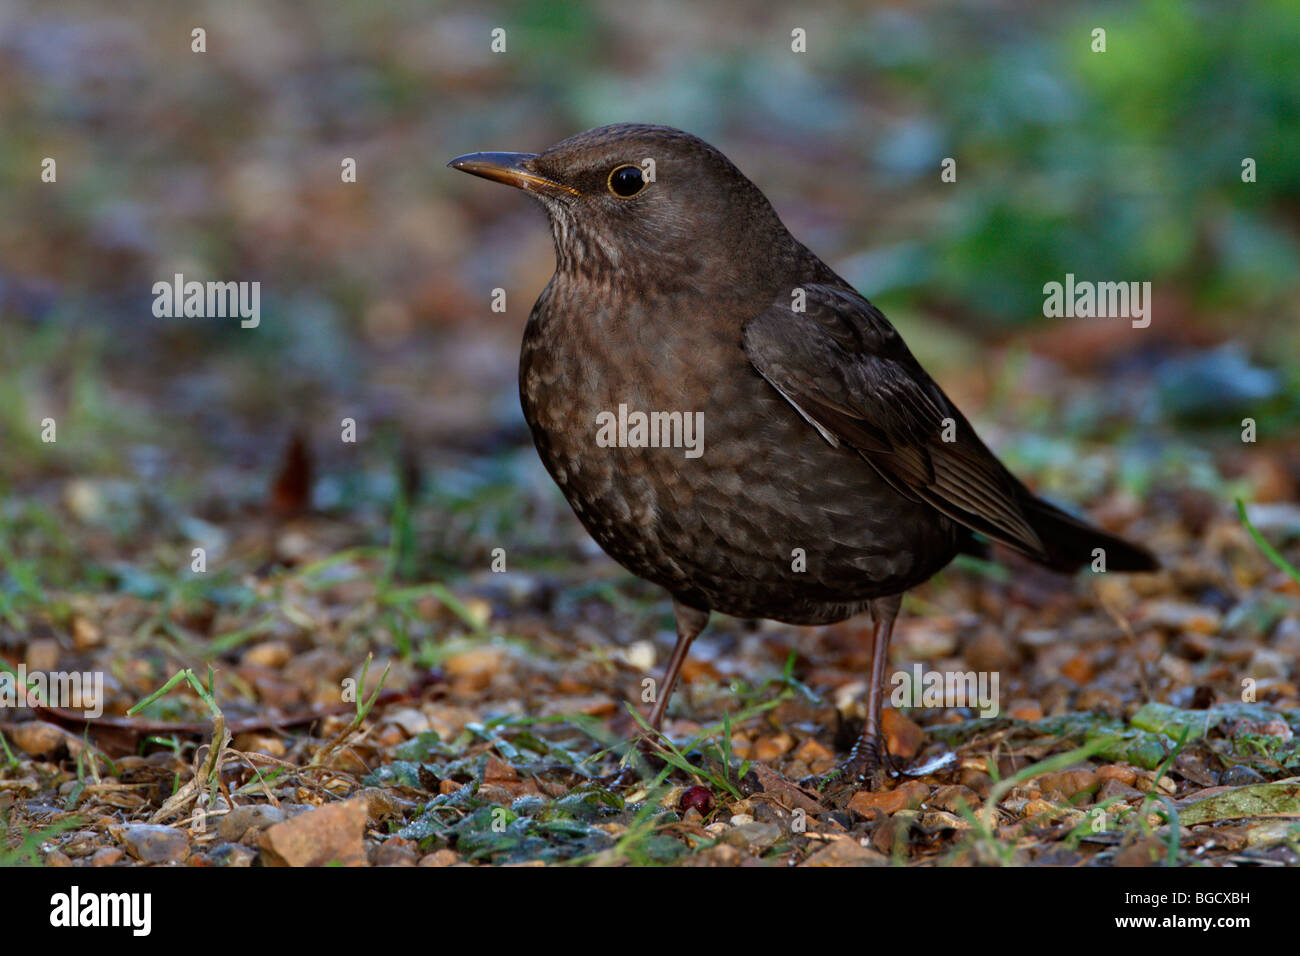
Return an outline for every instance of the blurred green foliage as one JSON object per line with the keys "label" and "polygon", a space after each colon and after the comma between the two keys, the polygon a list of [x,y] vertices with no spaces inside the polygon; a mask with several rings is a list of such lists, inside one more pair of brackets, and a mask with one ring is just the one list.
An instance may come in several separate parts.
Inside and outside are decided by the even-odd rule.
{"label": "blurred green foliage", "polygon": [[[1161,417],[1178,428],[1226,421],[1246,401],[1271,439],[1300,416],[1300,3],[1280,0],[1237,5],[1201,0],[1001,5],[860,3],[837,0],[790,10],[740,4],[546,2],[299,4],[283,0],[203,8],[208,52],[189,51],[193,14],[178,6],[62,0],[13,4],[0,22],[0,348],[0,479],[121,469],[125,450],[145,440],[181,459],[203,449],[262,468],[294,421],[378,409],[376,428],[421,421],[415,444],[428,449],[470,430],[519,429],[513,366],[518,330],[551,265],[541,216],[517,195],[477,187],[442,166],[451,155],[479,148],[538,149],[588,126],[621,121],[668,122],[720,144],[768,193],[796,233],[888,311],[937,374],[979,363],[979,342],[1051,324],[1042,314],[1043,285],[1072,273],[1082,280],[1152,281],[1158,305],[1151,334],[1113,327],[1144,377],[1075,401],[1069,431],[1077,436]],[[213,320],[154,318],[149,288],[180,270],[189,277],[262,281],[263,325],[253,334]],[[60,419],[60,445],[40,447],[35,424],[48,414]],[[508,288],[510,312],[491,315],[483,304],[496,286]],[[1039,429],[1052,410],[1008,392]],[[339,183],[339,157],[357,158],[358,183]],[[1197,353],[1224,338],[1240,342],[1241,355]],[[39,181],[43,157],[58,157],[58,184]],[[1265,392],[1204,385],[1266,380]],[[957,182],[940,182],[943,158],[957,159]],[[807,30],[807,53],[790,51],[794,28]],[[506,53],[489,49],[495,28],[508,34]],[[1242,182],[1244,158],[1256,161],[1257,182]],[[1096,28],[1106,30],[1106,52],[1092,52]],[[1155,381],[1159,396],[1129,399]]]}
{"label": "blurred green foliage", "polygon": [[[1300,177],[1300,7],[1288,0],[1269,0],[1239,8],[1221,4],[1151,0],[1071,12],[1042,32],[1025,24],[1002,31],[985,49],[927,57],[926,63],[898,65],[924,94],[948,154],[962,157],[963,173],[978,178],[977,188],[953,191],[952,230],[937,235],[931,247],[934,273],[920,275],[942,293],[988,317],[1009,322],[1040,313],[1042,284],[1072,271],[1080,278],[1168,281],[1207,306],[1254,309],[1281,300],[1298,287],[1300,252],[1294,232]],[[1106,29],[1106,52],[1091,52],[1092,28]],[[1243,159],[1255,160],[1257,182],[1242,182]]]}

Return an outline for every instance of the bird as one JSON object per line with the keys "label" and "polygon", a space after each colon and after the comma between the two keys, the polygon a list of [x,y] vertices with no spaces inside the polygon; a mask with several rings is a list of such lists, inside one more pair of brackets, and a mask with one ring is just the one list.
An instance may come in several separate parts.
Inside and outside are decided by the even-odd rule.
{"label": "bird", "polygon": [[556,268],[527,319],[520,352],[519,387],[522,410],[541,460],[587,532],[621,566],[669,592],[677,639],[646,724],[658,735],[689,648],[715,613],[811,627],[870,613],[872,649],[863,732],[831,778],[873,790],[885,784],[881,717],[888,649],[903,593],[931,578],[960,553],[981,553],[993,541],[1055,571],[1072,572],[1102,560],[1106,571],[1154,571],[1159,562],[1146,548],[1090,525],[1034,494],[1003,465],[913,354],[880,310],[790,233],[763,192],[720,151],[692,134],[666,126],[624,123],[579,132],[539,153],[476,152],[449,161],[455,170],[521,189],[543,206],[554,240]]}

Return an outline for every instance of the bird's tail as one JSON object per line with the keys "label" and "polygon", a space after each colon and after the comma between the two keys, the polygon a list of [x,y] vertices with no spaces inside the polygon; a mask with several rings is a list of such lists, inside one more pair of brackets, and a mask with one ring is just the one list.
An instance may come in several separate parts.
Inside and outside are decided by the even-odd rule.
{"label": "bird's tail", "polygon": [[1156,571],[1160,563],[1146,548],[1099,529],[1032,495],[1028,495],[1021,509],[1047,550],[1046,559],[1038,558],[1043,564],[1057,571],[1072,572],[1091,564],[1101,557],[1105,571]]}

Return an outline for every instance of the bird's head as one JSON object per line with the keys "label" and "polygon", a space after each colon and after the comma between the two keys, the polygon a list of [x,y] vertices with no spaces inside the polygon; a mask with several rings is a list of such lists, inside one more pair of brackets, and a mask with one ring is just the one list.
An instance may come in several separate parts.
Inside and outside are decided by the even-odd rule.
{"label": "bird's head", "polygon": [[451,160],[450,167],[525,190],[541,201],[549,217],[555,241],[558,271],[603,280],[641,276],[654,287],[693,285],[702,292],[706,274],[700,264],[709,261],[708,284],[747,280],[773,266],[773,250],[789,237],[766,197],[722,153],[693,135],[665,126],[622,124],[592,129],[564,140],[541,153],[473,153]]}

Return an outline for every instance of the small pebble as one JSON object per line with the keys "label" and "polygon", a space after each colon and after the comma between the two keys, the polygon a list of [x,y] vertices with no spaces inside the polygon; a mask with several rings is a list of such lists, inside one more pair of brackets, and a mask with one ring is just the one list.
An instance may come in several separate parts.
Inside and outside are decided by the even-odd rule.
{"label": "small pebble", "polygon": [[788,733],[782,733],[777,735],[760,738],[755,744],[753,750],[753,759],[765,761],[775,760],[791,750],[794,744],[793,738]]}
{"label": "small pebble", "polygon": [[860,791],[854,794],[848,804],[848,809],[863,816],[889,816],[906,809],[915,809],[925,801],[931,789],[919,781],[908,781],[895,789],[879,791]]}
{"label": "small pebble", "polygon": [[286,813],[283,808],[267,804],[256,804],[236,807],[220,818],[217,827],[217,835],[222,841],[235,842],[240,840],[249,829],[258,829],[267,827],[286,819]]}
{"label": "small pebble", "polygon": [[257,856],[257,851],[251,847],[235,843],[220,843],[210,849],[205,855],[206,862],[213,866],[227,868],[237,868],[250,867]]}
{"label": "small pebble", "polygon": [[183,831],[174,827],[148,824],[133,824],[122,828],[120,839],[133,856],[145,863],[162,864],[183,862],[190,854],[190,844],[188,835]]}
{"label": "small pebble", "polygon": [[92,854],[90,858],[90,864],[95,867],[106,867],[115,865],[123,859],[124,855],[123,851],[116,847],[103,847]]}
{"label": "small pebble", "polygon": [[1253,768],[1242,765],[1238,765],[1229,768],[1222,773],[1219,781],[1221,786],[1246,786],[1265,782],[1265,778]]}
{"label": "small pebble", "polygon": [[460,862],[460,857],[455,851],[444,848],[426,855],[420,859],[418,865],[421,867],[445,867],[453,865]]}

